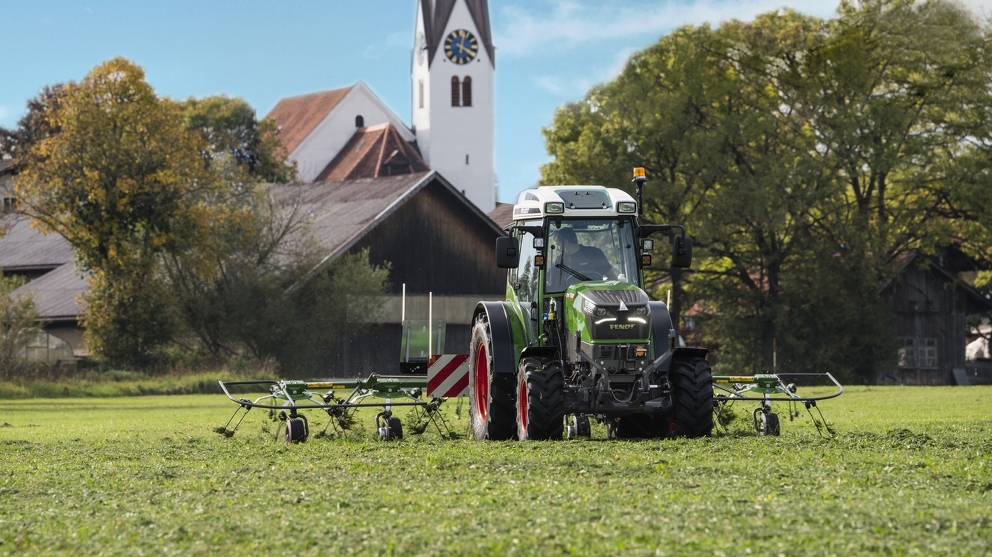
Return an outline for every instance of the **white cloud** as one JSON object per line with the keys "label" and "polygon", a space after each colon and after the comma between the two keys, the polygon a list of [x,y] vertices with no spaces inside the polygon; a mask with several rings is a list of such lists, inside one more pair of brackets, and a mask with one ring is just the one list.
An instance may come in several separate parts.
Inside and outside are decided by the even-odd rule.
{"label": "white cloud", "polygon": [[615,79],[623,70],[630,56],[638,50],[630,47],[621,50],[615,55],[613,63],[591,75],[575,79],[570,79],[555,75],[545,75],[533,78],[532,81],[536,87],[560,97],[580,98],[594,85]]}
{"label": "white cloud", "polygon": [[7,107],[3,106],[0,106],[0,122],[2,122],[6,120],[10,114],[10,112]]}
{"label": "white cloud", "polygon": [[645,34],[660,35],[682,25],[710,23],[715,26],[720,22],[731,19],[749,20],[757,15],[787,6],[812,15],[827,17],[834,13],[838,4],[838,0],[742,0],[738,1],[702,0],[691,3],[669,1],[648,6],[618,5],[591,0],[553,0],[550,13],[540,13],[517,6],[509,6],[502,9],[500,20],[502,28],[494,31],[494,41],[501,55],[521,57],[541,54],[543,45],[572,46],[591,41]]}

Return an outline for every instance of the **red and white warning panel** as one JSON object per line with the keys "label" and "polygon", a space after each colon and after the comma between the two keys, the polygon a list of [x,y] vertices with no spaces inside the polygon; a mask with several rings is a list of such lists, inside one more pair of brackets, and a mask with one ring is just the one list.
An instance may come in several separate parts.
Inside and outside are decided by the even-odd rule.
{"label": "red and white warning panel", "polygon": [[468,385],[469,375],[468,354],[443,354],[441,355],[432,355],[429,362],[427,384],[427,396],[447,398],[464,396],[468,396]]}

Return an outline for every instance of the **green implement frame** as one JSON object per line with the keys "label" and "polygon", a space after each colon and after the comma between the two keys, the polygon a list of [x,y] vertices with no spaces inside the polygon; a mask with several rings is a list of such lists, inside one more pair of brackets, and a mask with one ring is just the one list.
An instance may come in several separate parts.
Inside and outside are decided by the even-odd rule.
{"label": "green implement frame", "polygon": [[[329,427],[345,431],[353,422],[353,415],[358,408],[379,407],[384,409],[375,417],[380,438],[388,440],[402,438],[400,420],[392,416],[392,407],[414,407],[416,414],[415,431],[422,432],[432,423],[442,436],[451,437],[451,429],[438,409],[445,399],[435,397],[428,400],[422,398],[428,382],[426,377],[394,376],[373,373],[363,380],[274,380],[218,381],[219,385],[229,399],[239,405],[225,426],[216,428],[216,432],[231,438],[251,408],[269,409],[270,417],[280,422],[276,437],[284,436],[287,442],[304,442],[310,436],[308,420],[301,410],[324,411],[331,419],[318,436],[325,436]],[[235,397],[230,390],[261,387],[269,390],[267,394],[253,400]],[[386,398],[384,402],[365,401],[370,397]],[[335,391],[350,391],[345,397],[336,396]],[[230,427],[237,417],[234,427]]]}
{"label": "green implement frame", "polygon": [[[804,405],[817,431],[822,435],[824,430],[832,436],[833,432],[822,415],[816,402],[837,397],[844,393],[844,387],[829,373],[784,373],[782,374],[757,374],[749,376],[713,376],[715,421],[719,426],[724,424],[723,413],[738,401],[759,402],[759,407],[755,409],[752,415],[754,428],[760,435],[779,435],[780,431],[778,415],[771,411],[771,402],[784,402],[788,404],[790,421],[799,416],[799,404]],[[814,396],[798,396],[796,382],[785,383],[786,378],[800,380],[828,380],[837,390],[826,395]],[[812,413],[813,407],[818,411],[819,421]]]}

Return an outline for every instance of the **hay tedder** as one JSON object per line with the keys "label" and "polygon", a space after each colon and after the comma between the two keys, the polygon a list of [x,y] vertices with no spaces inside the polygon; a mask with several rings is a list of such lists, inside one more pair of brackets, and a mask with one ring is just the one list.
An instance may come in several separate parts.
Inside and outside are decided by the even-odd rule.
{"label": "hay tedder", "polygon": [[[256,380],[244,381],[219,381],[227,397],[240,405],[226,425],[215,431],[231,437],[252,408],[267,409],[272,419],[278,422],[275,438],[291,442],[305,442],[311,435],[306,410],[326,413],[329,418],[324,428],[316,437],[326,436],[330,427],[336,432],[348,429],[354,421],[354,413],[361,408],[383,408],[374,418],[378,437],[383,440],[394,440],[403,438],[403,425],[399,417],[393,415],[392,407],[412,407],[415,411],[414,431],[421,432],[432,424],[442,436],[451,436],[451,430],[439,409],[445,398],[423,396],[428,381],[422,377],[370,375],[365,380],[343,381]],[[253,400],[237,398],[231,393],[232,389],[253,388],[268,388],[269,393]],[[367,400],[376,397],[385,401],[374,402]],[[337,396],[337,391],[346,391],[345,396]]]}
{"label": "hay tedder", "polygon": [[[758,374],[751,376],[713,376],[715,421],[718,426],[726,424],[730,408],[737,402],[757,402],[758,406],[752,412],[753,427],[758,434],[776,436],[780,435],[780,420],[778,414],[772,411],[772,402],[784,402],[788,408],[788,416],[790,420],[800,417],[799,404],[804,406],[813,424],[821,435],[825,432],[832,435],[833,431],[827,423],[818,407],[816,402],[840,396],[844,391],[843,386],[829,373],[784,373],[782,374]],[[817,382],[828,380],[835,389],[827,394],[816,396],[799,396],[797,383],[803,380]],[[819,419],[813,415],[812,409],[816,409]],[[785,380],[795,380],[787,384]]]}

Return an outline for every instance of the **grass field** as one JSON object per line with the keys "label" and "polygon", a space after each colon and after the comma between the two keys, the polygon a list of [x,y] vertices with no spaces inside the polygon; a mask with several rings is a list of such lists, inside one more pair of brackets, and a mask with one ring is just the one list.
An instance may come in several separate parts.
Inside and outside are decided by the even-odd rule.
{"label": "grass field", "polygon": [[[272,442],[265,413],[252,412],[233,439],[214,434],[212,428],[224,424],[236,406],[220,396],[201,395],[100,399],[0,400],[0,555],[351,555],[969,555],[992,554],[992,388],[860,387],[820,406],[838,434],[830,440],[819,437],[807,418],[783,422],[781,438],[759,438],[749,432],[743,410],[728,433],[701,440],[607,442],[602,426],[594,426],[594,439],[557,442],[496,443],[441,439],[434,431],[388,444],[374,441],[370,416],[346,438],[324,438],[293,446]],[[467,432],[466,411],[458,418],[453,400],[444,406],[456,430]]]}

